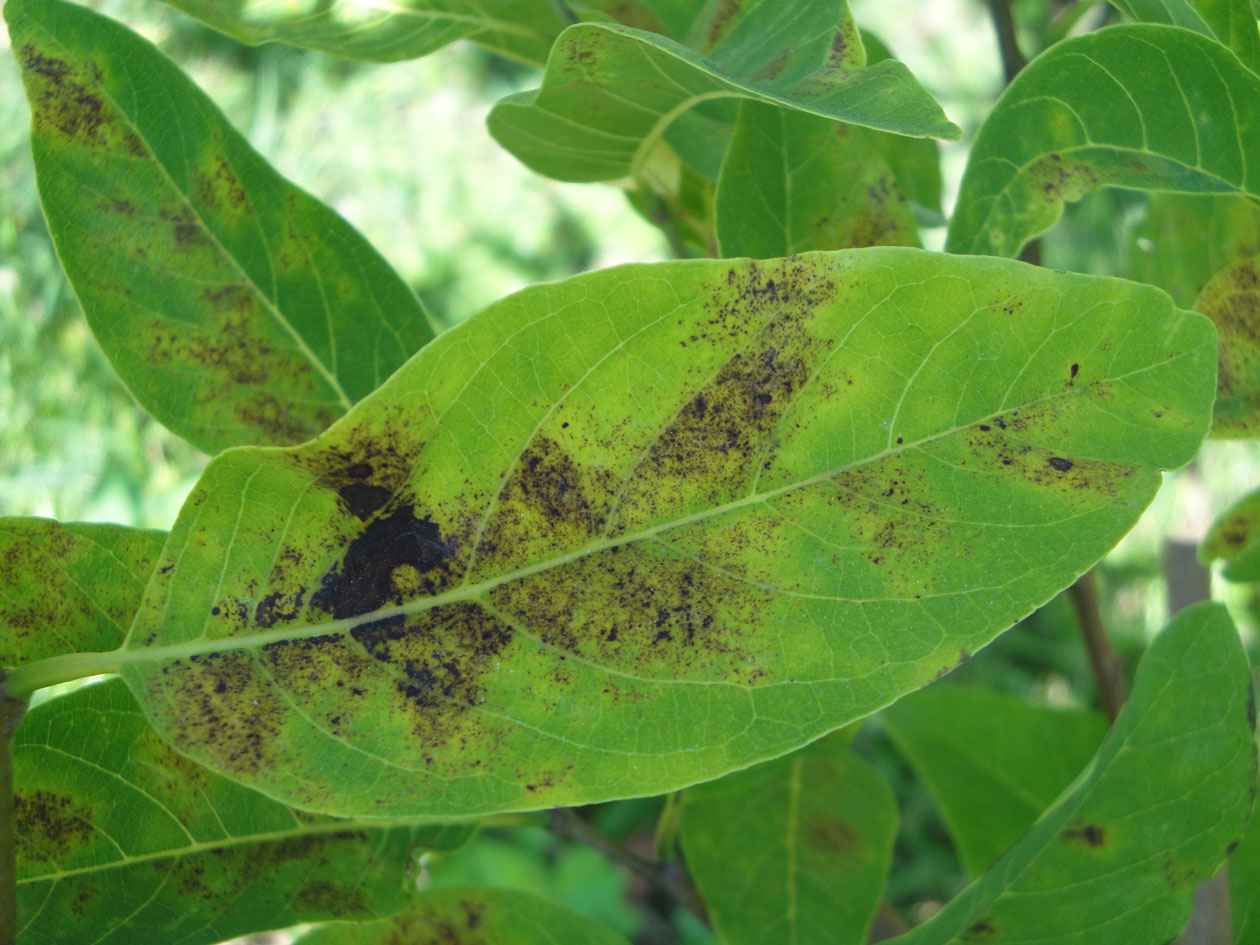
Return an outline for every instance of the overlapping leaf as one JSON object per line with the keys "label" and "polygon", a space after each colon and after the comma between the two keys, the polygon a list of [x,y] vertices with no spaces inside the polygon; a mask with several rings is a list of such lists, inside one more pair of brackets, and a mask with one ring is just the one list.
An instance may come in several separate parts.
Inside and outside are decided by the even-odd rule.
{"label": "overlapping leaf", "polygon": [[149,43],[107,18],[62,0],[11,0],[3,8],[33,111],[32,140],[41,199],[60,258],[105,354],[141,404],[174,431],[210,453],[238,444],[290,444],[311,438],[373,389],[433,335],[423,310],[411,291],[359,234],[327,207],[279,176],[228,123],[207,96]]}
{"label": "overlapping leaf", "polygon": [[1260,581],[1260,489],[1242,497],[1217,518],[1200,546],[1199,557],[1206,566],[1216,560],[1225,559],[1221,575],[1228,580],[1241,582]]}
{"label": "overlapping leaf", "polygon": [[860,41],[843,1],[780,3],[762,0],[739,7],[716,7],[692,49],[660,34],[604,23],[580,24],[565,30],[553,48],[540,89],[503,99],[492,111],[488,123],[495,137],[527,166],[548,176],[575,181],[611,180],[639,174],[663,135],[692,166],[713,177],[722,155],[735,101],[748,98],[867,127],[916,136],[958,137],[959,132],[901,63],[889,59],[858,70],[846,63],[849,46]]}
{"label": "overlapping leaf", "polygon": [[1260,436],[1260,257],[1252,257],[1226,266],[1207,283],[1195,304],[1195,309],[1211,318],[1217,326],[1219,341],[1218,395],[1213,414],[1212,436],[1223,438],[1254,438]]}
{"label": "overlapping leaf", "polygon": [[530,64],[542,64],[555,37],[568,24],[556,0],[407,0],[389,4],[360,0],[347,0],[307,5],[279,4],[265,0],[164,0],[172,6],[244,43],[254,44],[275,41],[367,62],[388,62],[424,56],[458,39],[471,39],[499,53]]}
{"label": "overlapping leaf", "polygon": [[201,945],[303,921],[380,918],[395,913],[411,900],[408,879],[419,851],[455,849],[469,838],[473,826],[336,820],[298,813],[189,762],[158,740],[122,681],[112,680],[44,703],[30,710],[13,739],[20,945],[63,945],[74,942]]}
{"label": "overlapping leaf", "polygon": [[1028,240],[1050,228],[1060,215],[1063,204],[1105,185],[1193,193],[1242,193],[1260,197],[1260,77],[1246,68],[1227,48],[1195,32],[1168,26],[1122,25],[1058,43],[1023,70],[1007,88],[980,130],[964,176],[946,246],[952,252],[1015,256]]}
{"label": "overlapping leaf", "polygon": [[233,450],[212,461],[179,517],[123,650],[99,659],[95,671],[121,671],[161,733],[184,754],[297,806],[344,814],[471,814],[663,792],[785,753],[922,685],[1067,585],[1125,533],[1159,486],[1159,470],[1188,462],[1205,432],[1213,390],[1215,335],[1206,318],[1176,310],[1159,290],[1008,263],[881,247],[766,262],[701,261],[617,268],[519,292],[442,336],[319,440],[292,450]]}
{"label": "overlapping leaf", "polygon": [[122,644],[167,535],[163,532],[103,524],[61,523],[39,518],[0,518],[0,666],[10,666],[63,654],[111,650]]}
{"label": "overlapping leaf", "polygon": [[879,772],[844,747],[825,740],[792,755],[689,790],[684,794],[682,839],[690,873],[702,895],[714,927],[727,945],[808,945],[863,945],[886,881],[897,824],[896,802],[888,785]]}
{"label": "overlapping leaf", "polygon": [[1107,727],[1106,718],[1095,712],[1053,710],[1001,693],[960,686],[931,686],[895,704],[878,716],[934,798],[968,876],[978,877],[1018,840],[1088,762],[1102,740]]}
{"label": "overlapping leaf", "polygon": [[1131,697],[1084,776],[993,868],[926,923],[894,941],[899,945],[984,941],[995,945],[1036,940],[1047,945],[1116,945],[1171,941],[1189,920],[1195,885],[1216,871],[1244,832],[1255,792],[1254,702],[1246,658],[1233,623],[1222,606],[1205,604],[1184,610],[1150,647],[1140,666]]}
{"label": "overlapping leaf", "polygon": [[1111,0],[1112,4],[1131,18],[1140,22],[1161,23],[1190,29],[1208,36],[1229,47],[1253,70],[1260,66],[1260,34],[1251,0]]}

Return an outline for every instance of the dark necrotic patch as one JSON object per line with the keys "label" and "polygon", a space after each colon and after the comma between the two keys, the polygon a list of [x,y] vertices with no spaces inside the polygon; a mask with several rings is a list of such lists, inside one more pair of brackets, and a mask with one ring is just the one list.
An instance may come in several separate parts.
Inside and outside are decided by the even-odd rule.
{"label": "dark necrotic patch", "polygon": [[99,147],[108,144],[103,130],[115,120],[106,112],[101,97],[88,89],[65,61],[45,55],[32,43],[26,42],[18,53],[22,68],[29,74],[42,80],[40,89],[31,91],[35,126],[50,125],[67,138],[90,146]]}
{"label": "dark necrotic patch", "polygon": [[348,548],[340,569],[329,572],[322,580],[322,586],[311,598],[311,606],[330,612],[338,619],[360,616],[378,609],[391,602],[402,603],[402,595],[395,583],[395,569],[406,567],[413,569],[420,577],[419,589],[430,596],[441,589],[449,576],[448,562],[455,552],[453,544],[444,539],[437,525],[428,516],[416,517],[414,507],[405,505],[369,523]]}
{"label": "dark necrotic patch", "polygon": [[1052,456],[1047,459],[1048,465],[1059,472],[1066,472],[1072,469],[1074,465],[1072,461],[1062,457]]}
{"label": "dark necrotic patch", "polygon": [[79,803],[71,796],[47,790],[19,790],[13,795],[14,823],[19,861],[52,863],[64,867],[69,856],[91,842],[94,833],[91,809]]}
{"label": "dark necrotic patch", "polygon": [[1098,824],[1071,825],[1063,829],[1061,836],[1066,841],[1083,845],[1090,848],[1095,848],[1101,846],[1105,843],[1105,830],[1103,826]]}
{"label": "dark necrotic patch", "polygon": [[365,521],[392,499],[393,493],[385,487],[357,481],[347,483],[338,489],[338,494],[344,501],[350,512],[358,518]]}

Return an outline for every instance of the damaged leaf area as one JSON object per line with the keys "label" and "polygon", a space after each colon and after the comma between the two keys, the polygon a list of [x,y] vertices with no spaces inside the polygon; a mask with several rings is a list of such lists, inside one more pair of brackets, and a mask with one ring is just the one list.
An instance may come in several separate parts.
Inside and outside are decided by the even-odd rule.
{"label": "damaged leaf area", "polygon": [[1230,264],[1213,277],[1202,290],[1193,308],[1211,318],[1217,327],[1219,338],[1217,397],[1213,412],[1212,437],[1243,439],[1260,436],[1260,256]]}
{"label": "damaged leaf area", "polygon": [[835,945],[864,945],[887,879],[898,821],[895,797],[883,776],[832,736],[790,756],[690,789],[683,794],[682,841],[688,869],[702,896],[715,929],[727,945],[778,945],[782,943],[826,942]]}
{"label": "damaged leaf area", "polygon": [[536,895],[516,890],[472,887],[427,891],[406,911],[388,920],[364,923],[330,923],[301,938],[298,945],[502,945],[628,945],[627,940],[596,920]]}
{"label": "damaged leaf area", "polygon": [[343,0],[314,10],[292,5],[280,5],[262,0],[225,4],[211,0],[165,0],[169,5],[242,42],[254,45],[274,41],[364,62],[390,62],[421,57],[459,39],[469,39],[503,55],[531,65],[543,65],[552,41],[567,23],[556,0],[410,0],[384,5],[363,0]]}
{"label": "damaged leaf area", "polygon": [[528,167],[549,177],[575,181],[615,180],[640,173],[663,134],[682,155],[703,143],[712,123],[730,122],[732,115],[713,113],[713,108],[753,100],[874,129],[918,137],[958,138],[960,132],[901,62],[889,59],[861,69],[852,61],[862,44],[843,0],[797,5],[766,1],[744,4],[725,2],[705,8],[712,12],[699,30],[693,27],[686,46],[661,34],[608,23],[580,23],[563,32],[550,53],[541,88],[504,98],[492,109],[487,123],[494,137]]}
{"label": "damaged leaf area", "polygon": [[521,291],[444,334],[319,439],[294,449],[234,449],[212,461],[181,512],[123,647],[98,671],[120,671],[163,736],[183,754],[295,806],[344,815],[467,815],[665,792],[782,754],[924,685],[1062,589],[1121,538],[1160,486],[1159,470],[1187,463],[1206,432],[1214,388],[1215,334],[1207,318],[1175,309],[1160,291],[1124,282],[899,248],[870,248],[760,262],[705,260],[619,267]]}
{"label": "damaged leaf area", "polygon": [[60,523],[44,518],[0,518],[0,666],[13,666],[58,655],[111,650],[121,646],[166,538],[166,533],[106,524]]}
{"label": "damaged leaf area", "polygon": [[411,900],[409,877],[417,872],[416,857],[426,850],[453,850],[470,838],[473,826],[339,820],[299,813],[210,772],[169,749],[153,732],[123,682],[113,679],[40,704],[28,712],[14,738],[19,941],[26,945],[98,942],[107,945],[205,945],[285,925],[336,918],[376,919],[395,913]]}
{"label": "damaged leaf area", "polygon": [[1239,499],[1214,522],[1199,548],[1199,558],[1206,567],[1218,559],[1225,559],[1221,574],[1227,580],[1239,582],[1260,581],[1260,489]]}
{"label": "damaged leaf area", "polygon": [[1246,68],[1230,50],[1200,34],[1173,26],[1120,25],[1059,42],[1031,63],[1011,82],[986,120],[971,153],[946,241],[949,252],[1015,256],[1029,240],[1049,229],[1058,220],[1064,205],[1104,186],[1189,193],[1240,193],[1260,197],[1260,77]]}
{"label": "damaged leaf area", "polygon": [[1201,604],[1183,610],[1152,644],[1139,666],[1132,694],[1085,773],[992,868],[926,923],[891,941],[899,945],[1035,941],[1056,945],[1085,942],[1107,945],[1172,941],[1189,922],[1196,885],[1214,873],[1244,833],[1256,793],[1255,705],[1247,659],[1232,621],[1223,605]]}
{"label": "damaged leaf area", "polygon": [[277,174],[182,72],[146,41],[118,24],[77,5],[53,0],[11,0],[3,9],[32,110],[32,144],[41,199],[59,257],[97,338],[115,370],[143,406],[173,431],[211,454],[234,445],[288,445],[314,437],[380,383],[433,336],[426,315],[413,293],[364,239],[333,211]]}

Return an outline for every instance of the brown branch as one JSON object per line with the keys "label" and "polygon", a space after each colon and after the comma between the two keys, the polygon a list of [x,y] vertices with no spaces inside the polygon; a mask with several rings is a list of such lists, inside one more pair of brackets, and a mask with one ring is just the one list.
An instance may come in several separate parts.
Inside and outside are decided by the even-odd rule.
{"label": "brown branch", "polygon": [[1000,55],[1006,83],[1010,83],[1028,62],[1019,48],[1009,0],[990,0],[989,7],[991,16],[997,35]]}
{"label": "brown branch", "polygon": [[1075,612],[1099,695],[1099,701],[1109,720],[1114,722],[1126,697],[1123,661],[1110,646],[1102,619],[1093,571],[1081,576],[1068,590],[1068,595]]}
{"label": "brown branch", "polygon": [[677,903],[694,913],[706,926],[710,925],[706,907],[696,891],[677,863],[653,863],[613,841],[580,817],[571,808],[556,808],[551,811],[550,831],[558,836],[578,841],[596,850],[613,862],[625,868],[667,894]]}

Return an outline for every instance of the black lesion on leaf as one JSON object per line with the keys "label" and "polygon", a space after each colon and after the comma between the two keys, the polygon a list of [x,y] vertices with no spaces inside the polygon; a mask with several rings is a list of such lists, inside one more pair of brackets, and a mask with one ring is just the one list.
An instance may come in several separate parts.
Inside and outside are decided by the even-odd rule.
{"label": "black lesion on leaf", "polygon": [[66,859],[77,850],[89,844],[93,837],[92,811],[69,795],[41,789],[27,790],[19,788],[13,798],[14,811],[13,815],[19,861],[47,862],[64,867]]}
{"label": "black lesion on leaf", "polygon": [[1047,459],[1047,464],[1056,471],[1062,472],[1066,472],[1070,470],[1074,467],[1074,463],[1070,460],[1062,457],[1052,456]]}
{"label": "black lesion on leaf", "polygon": [[1099,824],[1079,824],[1066,827],[1061,831],[1061,836],[1065,841],[1079,844],[1091,848],[1096,848],[1105,844],[1106,840],[1105,828]]}
{"label": "black lesion on leaf", "polygon": [[35,126],[50,125],[67,138],[94,147],[106,146],[108,142],[103,132],[105,128],[114,122],[114,117],[106,112],[102,98],[79,80],[84,77],[63,60],[45,55],[32,42],[26,42],[18,52],[18,58],[25,72],[42,79],[39,90],[30,89]]}

